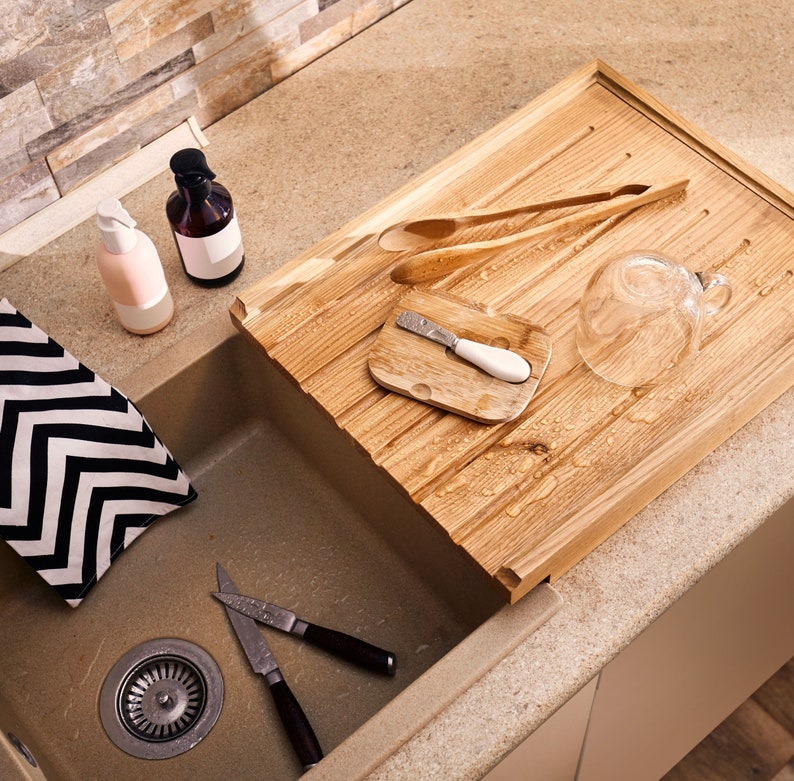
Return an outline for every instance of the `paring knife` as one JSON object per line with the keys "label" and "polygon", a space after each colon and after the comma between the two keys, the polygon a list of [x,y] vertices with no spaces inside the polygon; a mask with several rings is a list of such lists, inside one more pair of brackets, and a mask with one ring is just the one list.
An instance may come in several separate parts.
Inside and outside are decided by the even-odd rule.
{"label": "paring knife", "polygon": [[402,328],[452,349],[454,353],[498,379],[513,383],[521,383],[527,380],[531,371],[530,365],[523,357],[512,351],[461,338],[414,311],[405,311],[398,315],[395,323]]}
{"label": "paring knife", "polygon": [[348,634],[299,619],[293,612],[269,602],[242,595],[213,592],[214,596],[228,606],[245,615],[267,625],[295,635],[341,658],[377,672],[394,675],[396,671],[396,658],[394,653],[377,647]]}
{"label": "paring knife", "polygon": [[[280,719],[304,769],[307,770],[317,764],[323,757],[322,749],[308,720],[295,697],[283,677],[269,647],[263,637],[259,628],[254,620],[227,606],[226,611],[233,628],[254,671],[264,676],[274,700]],[[216,567],[220,592],[227,594],[236,594],[237,590],[233,582],[221,565],[217,563]]]}

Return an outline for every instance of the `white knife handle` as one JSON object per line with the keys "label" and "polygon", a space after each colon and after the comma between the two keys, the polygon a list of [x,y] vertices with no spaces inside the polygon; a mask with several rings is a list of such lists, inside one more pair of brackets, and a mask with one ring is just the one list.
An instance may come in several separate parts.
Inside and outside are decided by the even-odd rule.
{"label": "white knife handle", "polygon": [[515,352],[462,338],[457,341],[454,347],[455,354],[477,366],[498,379],[513,383],[521,383],[528,379],[531,369],[527,361]]}

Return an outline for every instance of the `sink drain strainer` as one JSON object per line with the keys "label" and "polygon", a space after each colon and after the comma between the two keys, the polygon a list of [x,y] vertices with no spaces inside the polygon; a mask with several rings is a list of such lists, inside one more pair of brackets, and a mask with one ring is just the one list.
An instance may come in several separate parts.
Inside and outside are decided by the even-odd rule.
{"label": "sink drain strainer", "polygon": [[221,710],[223,695],[223,684],[218,665],[203,649],[187,641],[169,638],[147,642],[129,651],[113,667],[104,682],[100,696],[100,716],[106,732],[113,742],[124,751],[139,758],[160,759],[171,757],[187,751],[206,736],[216,721]]}

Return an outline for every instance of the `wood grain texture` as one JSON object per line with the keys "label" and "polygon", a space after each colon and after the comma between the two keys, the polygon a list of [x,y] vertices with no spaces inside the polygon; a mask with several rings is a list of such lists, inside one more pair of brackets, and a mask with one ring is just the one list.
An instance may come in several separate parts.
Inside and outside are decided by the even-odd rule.
{"label": "wood grain texture", "polygon": [[794,778],[794,731],[791,727],[794,713],[794,661],[789,661],[756,692],[725,720],[663,777],[662,781],[788,781]]}
{"label": "wood grain texture", "polygon": [[392,279],[403,284],[418,284],[435,280],[451,272],[481,260],[507,247],[513,247],[555,233],[562,233],[567,230],[582,225],[590,225],[621,213],[681,192],[687,187],[688,180],[684,177],[665,182],[655,183],[641,194],[618,197],[590,208],[532,226],[517,232],[507,230],[496,238],[451,245],[445,238],[445,246],[421,251],[399,262],[391,272]]}
{"label": "wood grain texture", "polygon": [[[551,339],[545,331],[522,318],[493,312],[446,294],[414,289],[401,299],[386,321],[370,351],[368,362],[370,372],[379,384],[407,396],[462,415],[482,423],[499,423],[512,420],[525,410],[536,390],[551,357]],[[530,377],[524,383],[514,384],[498,380],[456,356],[449,350],[418,335],[405,331],[396,325],[397,314],[405,310],[416,311],[443,326],[454,331],[457,336],[512,350],[529,362],[531,369]]]}
{"label": "wood grain texture", "polygon": [[[554,581],[794,382],[794,197],[599,61],[581,70],[238,297],[231,311],[234,323],[425,511],[430,521],[460,547],[508,601],[515,601],[546,577]],[[502,208],[621,182],[667,180],[683,175],[691,180],[686,192],[588,226],[574,225],[526,245],[507,247],[417,290],[447,293],[490,311],[507,312],[543,327],[552,337],[555,352],[529,407],[514,420],[489,427],[388,392],[377,385],[367,371],[367,358],[380,330],[407,289],[389,279],[390,270],[409,253],[386,252],[377,245],[377,236],[388,226],[406,219],[478,208]],[[653,390],[622,388],[603,381],[585,367],[573,343],[578,301],[591,274],[610,257],[637,249],[659,250],[694,270],[721,270],[735,289],[730,305],[707,321],[700,356],[680,374]],[[525,230],[571,211],[555,210],[545,214],[510,217],[510,230]],[[462,241],[483,241],[506,226],[477,225],[461,229]]]}

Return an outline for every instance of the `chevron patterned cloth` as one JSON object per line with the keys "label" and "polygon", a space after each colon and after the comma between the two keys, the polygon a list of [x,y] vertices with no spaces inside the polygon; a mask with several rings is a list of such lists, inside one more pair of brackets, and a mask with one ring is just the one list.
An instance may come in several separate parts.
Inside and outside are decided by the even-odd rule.
{"label": "chevron patterned cloth", "polygon": [[0,301],[0,534],[71,606],[76,607],[119,554],[157,518],[194,500],[197,495],[189,480],[132,402],[72,356],[16,310],[5,298]]}

